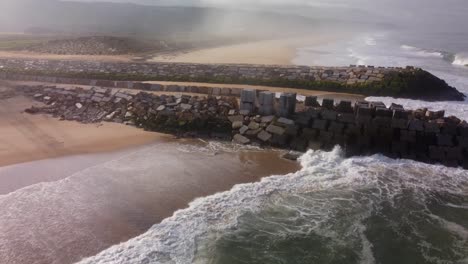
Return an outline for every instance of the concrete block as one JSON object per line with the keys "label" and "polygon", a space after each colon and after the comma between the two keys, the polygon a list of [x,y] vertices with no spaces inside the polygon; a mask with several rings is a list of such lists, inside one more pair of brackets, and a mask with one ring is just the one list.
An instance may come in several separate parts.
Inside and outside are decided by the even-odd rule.
{"label": "concrete block", "polygon": [[306,127],[306,128],[310,126],[311,125],[312,119],[307,113],[302,113],[297,116],[295,120],[296,124],[301,126],[302,127]]}
{"label": "concrete block", "polygon": [[350,136],[357,136],[361,135],[361,130],[360,126],[358,126],[354,124],[349,124],[347,125],[346,126],[344,132],[345,135]]}
{"label": "concrete block", "polygon": [[301,136],[310,140],[315,140],[317,138],[318,134],[318,130],[315,129],[305,128],[302,131],[302,132]]}
{"label": "concrete block", "polygon": [[464,156],[463,155],[463,149],[460,147],[448,147],[450,148],[446,148],[446,157],[449,161],[450,160],[462,161]]}
{"label": "concrete block", "polygon": [[334,107],[334,99],[324,98],[322,102],[322,107],[327,109],[332,110]]}
{"label": "concrete block", "polygon": [[274,93],[270,92],[263,91],[265,92],[259,92],[259,104],[261,105],[272,106],[274,105],[275,95]]}
{"label": "concrete block", "polygon": [[457,139],[458,146],[460,146],[466,149],[468,149],[468,137],[466,137],[458,136]]}
{"label": "concrete block", "polygon": [[261,123],[271,123],[275,118],[275,116],[271,115],[267,116],[265,116],[261,117]]}
{"label": "concrete block", "polygon": [[403,141],[413,143],[417,142],[416,141],[416,131],[404,130],[400,130],[400,140]]}
{"label": "concrete block", "polygon": [[312,124],[312,128],[320,130],[326,130],[328,127],[328,122],[329,122],[328,120],[314,119]]}
{"label": "concrete block", "polygon": [[298,131],[299,131],[298,127],[294,125],[289,125],[287,126],[286,126],[285,130],[285,134],[289,136],[296,137],[298,135]]}
{"label": "concrete block", "polygon": [[229,116],[228,119],[231,123],[233,123],[237,121],[243,122],[244,121],[244,117],[241,115],[237,115],[233,116]]}
{"label": "concrete block", "polygon": [[375,102],[370,102],[370,107],[375,109],[379,108],[384,109],[386,109],[386,105],[383,102],[379,101],[373,101]]}
{"label": "concrete block", "polygon": [[336,134],[343,134],[345,126],[343,123],[335,122],[331,122],[329,127],[328,130],[328,131],[332,132]]}
{"label": "concrete block", "polygon": [[332,142],[334,134],[335,133],[323,130],[321,130],[319,131],[319,135],[318,137],[320,141],[330,143],[328,142]]}
{"label": "concrete block", "polygon": [[352,113],[339,113],[337,117],[338,121],[345,123],[347,123],[351,124],[356,122],[356,118],[354,114]]}
{"label": "concrete block", "polygon": [[385,108],[376,108],[375,115],[377,117],[390,118],[390,120],[393,116],[393,111],[389,109]]}
{"label": "concrete block", "polygon": [[425,121],[424,124],[424,132],[429,133],[440,133],[440,129],[438,124],[435,122],[431,122]]}
{"label": "concrete block", "polygon": [[264,115],[270,115],[274,114],[275,110],[273,105],[260,105],[259,108],[259,114]]}
{"label": "concrete block", "polygon": [[252,130],[256,130],[260,128],[260,124],[256,122],[252,121],[251,121],[248,126],[249,129]]}
{"label": "concrete block", "polygon": [[241,102],[240,107],[241,112],[242,110],[246,110],[250,112],[254,112],[254,104],[247,102]]}
{"label": "concrete block", "polygon": [[246,103],[255,104],[256,100],[256,91],[254,90],[249,90],[245,89],[241,91],[241,103]]}
{"label": "concrete block", "polygon": [[441,133],[443,134],[450,135],[456,135],[457,133],[457,125],[452,123],[444,122],[442,125],[441,129]]}
{"label": "concrete block", "polygon": [[295,112],[296,106],[296,94],[284,93],[280,95],[279,104],[279,115],[283,117],[288,117],[292,116]]}
{"label": "concrete block", "polygon": [[317,97],[315,96],[306,96],[304,104],[307,107],[319,107],[320,105],[317,100]]}
{"label": "concrete block", "polygon": [[277,122],[278,123],[284,125],[294,125],[295,123],[295,121],[293,120],[282,117],[278,119]]}
{"label": "concrete block", "polygon": [[388,117],[383,117],[379,116],[374,118],[371,123],[379,127],[386,128],[392,127],[391,126],[392,119]]}
{"label": "concrete block", "polygon": [[337,107],[337,111],[341,113],[351,113],[355,112],[353,110],[351,101],[340,101],[340,102]]}
{"label": "concrete block", "polygon": [[393,118],[396,119],[405,119],[407,120],[409,118],[410,112],[405,110],[394,110],[393,114]]}
{"label": "concrete block", "polygon": [[467,124],[464,120],[463,122],[459,124],[457,130],[458,128],[458,135],[462,136],[463,137],[467,137],[468,139],[468,122]]}
{"label": "concrete block", "polygon": [[408,129],[413,131],[417,131],[421,132],[424,131],[424,121],[417,119],[413,119],[409,121],[409,127]]}
{"label": "concrete block", "polygon": [[393,118],[391,123],[391,127],[393,128],[402,129],[407,129],[408,127],[408,120],[405,119]]}
{"label": "concrete block", "polygon": [[408,143],[403,141],[393,141],[391,147],[391,152],[395,154],[400,155],[408,153]]}
{"label": "concrete block", "polygon": [[397,111],[403,111],[405,110],[402,105],[392,103],[392,105],[388,108],[394,112]]}
{"label": "concrete block", "polygon": [[238,88],[231,88],[231,96],[240,96],[241,94],[242,89]]}
{"label": "concrete block", "polygon": [[213,87],[212,90],[211,94],[215,96],[221,95],[221,88],[217,87]]}
{"label": "concrete block", "polygon": [[160,84],[151,84],[151,86],[150,90],[155,91],[162,91],[164,90],[164,86]]}
{"label": "concrete block", "polygon": [[283,134],[284,135],[273,134],[271,139],[270,141],[273,146],[282,147],[287,147],[288,141],[288,136]]}
{"label": "concrete block", "polygon": [[324,110],[321,114],[322,118],[326,120],[334,121],[337,120],[338,113],[336,111],[332,110]]}
{"label": "concrete block", "polygon": [[445,148],[441,147],[433,146],[429,146],[429,158],[432,160],[438,161],[442,161],[446,159],[445,150]]}
{"label": "concrete block", "polygon": [[442,134],[438,134],[437,137],[437,145],[440,146],[446,146],[450,147],[453,146],[453,142],[454,136],[450,135]]}
{"label": "concrete block", "polygon": [[283,135],[285,133],[285,129],[281,127],[273,125],[269,125],[266,130],[266,131],[271,133],[274,134],[279,135]]}
{"label": "concrete block", "polygon": [[290,145],[291,149],[298,151],[305,152],[307,149],[309,142],[308,140],[304,138],[297,137],[292,140]]}
{"label": "concrete block", "polygon": [[235,143],[244,145],[250,143],[250,139],[247,138],[239,134],[236,134],[233,139],[234,144]]}
{"label": "concrete block", "polygon": [[263,130],[259,133],[258,132],[257,138],[264,142],[265,142],[269,141],[272,137],[273,136],[269,133]]}
{"label": "concrete block", "polygon": [[249,130],[249,127],[244,125],[239,129],[240,134],[243,135]]}

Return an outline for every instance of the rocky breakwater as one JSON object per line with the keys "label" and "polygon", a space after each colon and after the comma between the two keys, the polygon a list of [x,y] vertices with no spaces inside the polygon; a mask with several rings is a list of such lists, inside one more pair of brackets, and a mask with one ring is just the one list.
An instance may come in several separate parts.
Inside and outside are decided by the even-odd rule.
{"label": "rocky breakwater", "polygon": [[57,118],[85,123],[94,123],[104,121],[122,123],[150,130],[174,134],[180,136],[186,136],[209,137],[227,139],[231,139],[231,124],[228,118],[228,112],[237,108],[237,99],[232,97],[194,96],[182,95],[178,96],[168,95],[156,95],[151,93],[141,92],[134,94],[124,92],[114,89],[97,88],[87,89],[80,88],[68,89],[59,88],[52,86],[18,86],[17,90],[34,99],[45,104],[44,106],[27,108],[25,112],[32,114],[42,113],[51,115]]}
{"label": "rocky breakwater", "polygon": [[45,113],[66,120],[74,120],[85,123],[106,121],[123,123],[154,131],[164,132],[186,137],[207,137],[231,140],[239,144],[250,144],[267,147],[275,147],[303,152],[309,149],[330,149],[336,145],[342,145],[348,155],[363,155],[379,153],[396,158],[407,158],[429,163],[440,163],[450,166],[462,166],[468,169],[468,123],[452,116],[446,118],[444,111],[433,112],[426,109],[406,110],[402,106],[393,104],[389,108],[380,102],[358,102],[354,105],[348,101],[335,102],[331,99],[324,99],[320,104],[315,97],[306,97],[305,102],[297,102],[295,94],[282,94],[278,97],[273,93],[266,91],[243,90],[239,101],[235,97],[182,95],[178,96],[158,95],[145,92],[131,94],[111,89],[95,88],[86,90],[81,88],[70,89],[36,86],[32,87],[22,86],[17,89],[46,105],[42,107],[31,107],[25,111],[32,114]]}
{"label": "rocky breakwater", "polygon": [[29,80],[42,77],[60,77],[53,80],[61,80],[81,78],[89,80],[136,81],[178,81],[260,85],[340,92],[378,96],[393,96],[398,97],[431,100],[464,100],[464,95],[440,79],[428,72],[421,69],[412,67],[400,68],[392,67],[388,68],[382,67],[352,65],[348,67],[318,67],[266,65],[226,64],[155,63],[127,63],[83,61],[37,60],[13,59],[0,59],[0,79],[25,79]]}

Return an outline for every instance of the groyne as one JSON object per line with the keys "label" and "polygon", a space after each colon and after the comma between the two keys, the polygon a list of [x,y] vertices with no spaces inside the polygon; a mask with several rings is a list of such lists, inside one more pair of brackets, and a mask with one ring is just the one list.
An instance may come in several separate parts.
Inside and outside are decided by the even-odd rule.
{"label": "groyne", "polygon": [[464,95],[437,77],[419,68],[409,67],[404,68],[364,66],[352,65],[348,67],[318,67],[266,65],[228,64],[153,63],[127,63],[84,61],[39,60],[14,59],[0,59],[0,79],[46,81],[57,83],[62,83],[105,86],[122,88],[132,86],[136,83],[144,81],[169,81],[202,82],[229,84],[246,84],[307,89],[359,94],[377,96],[393,96],[398,97],[431,100],[464,100]]}
{"label": "groyne", "polygon": [[230,140],[240,144],[250,144],[302,151],[309,149],[329,149],[338,144],[342,146],[348,155],[361,155],[379,153],[392,157],[411,159],[429,163],[441,163],[448,166],[462,166],[468,170],[468,123],[452,116],[446,117],[444,111],[433,112],[426,109],[408,110],[399,105],[386,106],[380,102],[358,102],[354,104],[348,101],[336,102],[332,99],[325,99],[320,103],[316,97],[307,96],[304,102],[298,102],[295,94],[282,94],[278,97],[269,91],[241,90],[240,98],[221,96],[160,95],[147,92],[132,94],[115,89],[96,88],[88,89],[78,88],[68,89],[40,86],[20,86],[15,90],[46,104],[42,107],[31,107],[25,111],[32,114],[41,113],[49,114],[61,119],[78,121],[84,123],[105,121],[123,123],[148,130],[169,133],[184,137],[206,137]]}

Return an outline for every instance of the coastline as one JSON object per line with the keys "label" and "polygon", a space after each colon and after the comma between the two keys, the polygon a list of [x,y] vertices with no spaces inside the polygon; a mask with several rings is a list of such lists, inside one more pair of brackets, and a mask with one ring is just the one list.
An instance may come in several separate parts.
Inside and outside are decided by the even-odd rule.
{"label": "coastline", "polygon": [[326,33],[322,32],[316,37],[304,37],[300,38],[268,40],[251,42],[231,45],[226,45],[218,47],[201,49],[183,52],[175,52],[171,54],[165,54],[157,55],[147,61],[149,62],[172,62],[195,63],[206,63],[257,64],[280,65],[293,65],[293,61],[297,55],[297,49],[306,46],[322,45],[343,38],[339,33]]}
{"label": "coastline", "polygon": [[21,96],[1,100],[0,111],[0,133],[2,137],[0,141],[0,167],[37,160],[73,155],[95,153],[111,152],[156,142],[169,140],[171,136],[158,133],[144,131],[136,128],[114,123],[90,124],[82,124],[75,122],[63,121],[44,115],[30,115],[23,113],[24,109],[37,104],[31,100]]}
{"label": "coastline", "polygon": [[[0,249],[0,258],[8,262],[33,263],[56,263],[64,264],[73,263],[87,256],[92,256],[113,245],[126,241],[147,231],[150,227],[168,217],[178,210],[185,208],[196,198],[203,197],[231,189],[234,185],[259,181],[262,177],[287,174],[299,170],[299,163],[280,159],[280,152],[242,149],[228,143],[204,143],[200,141],[187,140],[182,142],[158,143],[133,151],[120,153],[113,157],[109,156],[97,157],[102,161],[97,164],[89,164],[88,160],[95,160],[96,155],[87,155],[87,161],[79,156],[66,157],[62,159],[51,159],[22,164],[10,168],[6,171],[0,167],[2,186],[11,186],[10,193],[0,196],[3,212],[0,216],[0,241],[3,245]],[[39,179],[35,184],[26,187],[15,185],[16,180],[22,183],[29,181],[32,175],[48,176],[44,169],[54,170],[55,174],[52,180]],[[82,170],[77,170],[72,175],[68,175],[66,166],[77,163],[84,165]],[[42,243],[47,236],[48,244]],[[29,241],[25,245],[22,241]]]}

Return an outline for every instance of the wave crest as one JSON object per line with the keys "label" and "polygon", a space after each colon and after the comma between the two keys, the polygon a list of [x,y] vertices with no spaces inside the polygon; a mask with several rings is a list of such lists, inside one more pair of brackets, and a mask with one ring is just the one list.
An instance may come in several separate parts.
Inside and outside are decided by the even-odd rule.
{"label": "wave crest", "polygon": [[[366,239],[364,222],[366,218],[383,204],[398,207],[400,197],[410,190],[416,203],[424,205],[425,201],[435,193],[439,192],[457,195],[466,193],[468,183],[468,171],[425,164],[407,160],[394,160],[378,155],[345,159],[340,148],[336,147],[332,152],[309,151],[299,159],[303,168],[299,172],[283,176],[273,176],[256,183],[238,185],[229,191],[204,198],[197,199],[186,209],[178,211],[173,216],[154,226],[146,233],[125,243],[114,246],[96,256],[86,259],[82,263],[211,263],[213,250],[217,248],[218,238],[226,236],[224,241],[230,243],[245,243],[242,234],[251,234],[266,221],[270,223],[268,235],[283,237],[287,229],[290,238],[294,234],[302,236],[312,232],[321,237],[325,236],[334,241],[345,244],[350,241],[358,250],[356,254],[372,263],[373,261],[371,240]],[[343,230],[335,228],[337,214],[343,213],[349,216],[342,220],[347,222],[339,225]],[[277,218],[286,213],[290,213],[287,218]],[[232,241],[236,236],[240,234],[240,240]],[[351,238],[342,241],[343,235]],[[298,221],[304,225],[297,226]],[[406,213],[407,208],[401,210]],[[252,253],[258,254],[260,250]]]}
{"label": "wave crest", "polygon": [[456,54],[453,63],[455,65],[464,66],[468,66],[468,54],[464,53],[460,53],[462,54]]}

